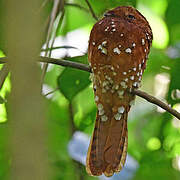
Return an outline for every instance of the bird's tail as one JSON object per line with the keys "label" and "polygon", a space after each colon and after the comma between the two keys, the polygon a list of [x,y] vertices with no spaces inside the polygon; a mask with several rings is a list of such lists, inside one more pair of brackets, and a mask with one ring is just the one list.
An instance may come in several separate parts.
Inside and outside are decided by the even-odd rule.
{"label": "bird's tail", "polygon": [[103,122],[97,112],[95,127],[92,138],[89,147],[86,162],[86,169],[89,175],[98,176],[103,174],[103,173],[107,176],[112,176],[115,172],[119,172],[122,168],[124,165],[126,159],[128,140],[127,121],[127,117],[129,109],[129,106],[125,107],[124,112],[118,116],[117,111],[111,114],[107,121]]}

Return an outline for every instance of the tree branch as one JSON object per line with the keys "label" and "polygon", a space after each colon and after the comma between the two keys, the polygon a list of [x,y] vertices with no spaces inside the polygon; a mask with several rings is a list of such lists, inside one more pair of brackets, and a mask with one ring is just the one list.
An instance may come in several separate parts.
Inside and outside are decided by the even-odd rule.
{"label": "tree branch", "polygon": [[[143,98],[144,99],[153,104],[155,104],[170,113],[178,119],[180,120],[180,113],[177,111],[173,109],[168,105],[158,99],[153,96],[150,95],[145,92],[138,90],[134,89],[130,92],[133,94]],[[91,72],[91,69],[89,65],[76,62],[74,62],[66,60],[52,58],[44,57],[39,57],[39,61],[42,62],[44,62],[59,65],[67,67],[69,67],[82,70],[84,71]],[[0,58],[0,64],[7,62],[7,58]]]}
{"label": "tree branch", "polygon": [[66,60],[60,59],[51,58],[47,57],[40,57],[39,61],[42,62],[44,62],[54,64],[63,66],[68,67],[79,69],[84,71],[91,72],[91,69],[89,65],[76,62]]}
{"label": "tree branch", "polygon": [[87,4],[92,15],[95,20],[98,21],[98,19],[93,10],[88,0],[85,0]]}
{"label": "tree branch", "polygon": [[177,111],[173,109],[168,105],[161,101],[155,97],[146,93],[146,92],[141,91],[136,89],[132,89],[131,93],[140,97],[147,100],[149,102],[153,104],[155,104],[160,107],[167,111],[179,119],[180,119],[180,113]]}

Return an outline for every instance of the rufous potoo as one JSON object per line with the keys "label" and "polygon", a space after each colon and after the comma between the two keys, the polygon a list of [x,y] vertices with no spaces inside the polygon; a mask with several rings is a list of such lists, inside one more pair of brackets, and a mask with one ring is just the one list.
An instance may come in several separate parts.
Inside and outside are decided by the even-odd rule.
{"label": "rufous potoo", "polygon": [[90,35],[88,51],[88,58],[92,71],[92,77],[95,100],[97,107],[97,112],[95,126],[89,147],[86,163],[86,170],[91,175],[98,176],[104,173],[107,176],[112,176],[115,172],[119,172],[124,165],[126,159],[128,140],[127,119],[130,108],[134,102],[135,96],[130,93],[133,88],[139,88],[143,72],[146,67],[146,63],[152,42],[153,37],[151,28],[147,20],[139,11],[132,7],[126,6],[120,6],[105,13],[104,17],[94,25]]}

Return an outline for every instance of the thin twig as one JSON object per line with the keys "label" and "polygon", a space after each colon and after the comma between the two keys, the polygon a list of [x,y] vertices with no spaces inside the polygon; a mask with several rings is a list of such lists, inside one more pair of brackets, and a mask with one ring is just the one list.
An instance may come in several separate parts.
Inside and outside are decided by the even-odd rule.
{"label": "thin twig", "polygon": [[45,94],[44,95],[44,96],[48,96],[48,95],[52,94],[58,90],[59,90],[59,87],[57,87],[57,88]]}
{"label": "thin twig", "polygon": [[180,119],[180,113],[173,109],[169,106],[155,97],[146,93],[147,92],[139,91],[141,90],[132,89],[131,93],[135,94],[133,95],[138,95],[138,96],[143,98],[147,100],[149,102],[153,104],[155,104],[164,109],[179,119]]}
{"label": "thin twig", "polygon": [[87,4],[92,15],[95,20],[98,21],[98,19],[93,10],[88,0],[85,0]]}
{"label": "thin twig", "polygon": [[[158,99],[142,91],[133,89],[131,93],[133,93],[133,94],[143,98],[144,99],[145,99],[149,102],[157,105],[167,111],[173,115],[178,119],[180,120],[180,113],[173,109],[169,106]],[[39,61],[41,62],[45,62],[49,63],[63,66],[68,67],[69,67],[82,70],[89,72],[91,72],[91,69],[89,65],[84,64],[70,61],[58,59],[51,58],[45,57],[39,57]],[[0,58],[0,64],[5,64],[3,63],[7,62],[7,58]]]}
{"label": "thin twig", "polygon": [[45,48],[41,49],[42,53],[44,51],[50,51],[60,49],[73,49],[80,50],[76,47],[72,46],[55,46],[57,47],[53,47],[44,49]]}
{"label": "thin twig", "polygon": [[[57,16],[58,12],[59,12],[59,8],[61,1],[59,0],[54,0],[54,2],[50,18],[50,21],[47,34],[46,43],[46,50],[49,47],[50,39],[51,34],[53,29],[53,25]],[[44,63],[43,66],[42,70],[41,83],[41,90],[42,88],[46,72],[48,67],[48,63]],[[51,51],[46,51],[45,56],[49,55],[47,56],[50,57]],[[51,47],[53,46],[55,35],[53,38],[53,42],[51,43]],[[49,54],[47,53],[50,52]]]}
{"label": "thin twig", "polygon": [[[60,59],[51,58],[47,57],[41,57],[40,55],[39,60],[40,62],[44,62],[58,65],[66,67],[69,67],[85,71],[90,72],[91,72],[91,69],[89,65],[76,62],[66,60]],[[3,64],[7,62],[7,58],[5,57],[1,58],[0,59],[0,64]]]}
{"label": "thin twig", "polygon": [[78,4],[72,3],[67,3],[66,1],[65,5],[67,6],[71,6],[76,7],[80,9],[86,11],[84,12],[88,12],[90,11],[86,8]]}
{"label": "thin twig", "polygon": [[65,60],[52,58],[44,57],[40,57],[39,61],[41,62],[45,62],[49,63],[63,66],[68,67],[69,67],[82,70],[85,71],[91,72],[91,69],[89,65],[76,62]]}
{"label": "thin twig", "polygon": [[69,118],[70,122],[71,136],[72,136],[76,130],[76,128],[74,124],[74,115],[72,102],[69,102]]}

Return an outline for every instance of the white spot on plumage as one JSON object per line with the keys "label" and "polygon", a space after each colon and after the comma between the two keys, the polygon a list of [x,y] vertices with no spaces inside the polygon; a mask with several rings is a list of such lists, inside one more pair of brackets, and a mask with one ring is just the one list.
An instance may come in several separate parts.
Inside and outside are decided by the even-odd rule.
{"label": "white spot on plumage", "polygon": [[93,82],[94,78],[94,73],[90,73],[89,80]]}
{"label": "white spot on plumage", "polygon": [[122,37],[125,35],[122,33],[119,35]]}
{"label": "white spot on plumage", "polygon": [[124,81],[127,82],[128,82],[128,78],[125,78]]}
{"label": "white spot on plumage", "polygon": [[124,92],[123,90],[120,90],[116,92],[119,94],[117,95],[121,96],[125,93]]}
{"label": "white spot on plumage", "polygon": [[[106,55],[107,55],[107,49],[102,46],[102,44],[101,44],[99,45],[98,46],[98,50],[101,50],[101,54],[102,53]],[[105,40],[103,43],[106,42]]]}
{"label": "white spot on plumage", "polygon": [[95,42],[92,42],[92,45],[95,46]]}
{"label": "white spot on plumage", "polygon": [[116,76],[118,74],[115,72],[113,72],[113,76]]}
{"label": "white spot on plumage", "polygon": [[133,51],[129,48],[128,48],[126,49],[125,50],[126,53],[131,53]]}
{"label": "white spot on plumage", "polygon": [[118,90],[119,86],[120,85],[115,85],[115,90]]}
{"label": "white spot on plumage", "polygon": [[108,49],[104,48],[100,51],[104,54],[107,55],[107,50]]}
{"label": "white spot on plumage", "polygon": [[98,113],[99,115],[103,115],[104,114],[104,110],[102,109],[100,109]]}
{"label": "white spot on plumage", "polygon": [[126,109],[122,106],[118,108],[118,113],[123,114],[125,110]]}
{"label": "white spot on plumage", "polygon": [[108,118],[106,115],[102,115],[104,116],[101,116],[101,121],[105,122],[106,120],[107,122]]}
{"label": "white spot on plumage", "polygon": [[136,67],[135,68],[134,66],[133,71],[136,71]]}
{"label": "white spot on plumage", "polygon": [[112,83],[113,85],[113,80],[112,79],[109,81],[111,85]]}
{"label": "white spot on plumage", "polygon": [[106,26],[105,31],[108,31],[109,27],[107,27]]}
{"label": "white spot on plumage", "polygon": [[137,87],[138,86],[138,82],[134,82],[133,85],[135,87]]}
{"label": "white spot on plumage", "polygon": [[117,114],[116,113],[114,117],[115,119],[116,120],[120,120],[122,115],[118,113]]}
{"label": "white spot on plumage", "polygon": [[123,72],[123,75],[127,75],[127,72]]}
{"label": "white spot on plumage", "polygon": [[142,45],[145,45],[145,41],[146,40],[142,39]]}
{"label": "white spot on plumage", "polygon": [[113,86],[112,89],[118,90],[119,86],[118,84],[117,84]]}
{"label": "white spot on plumage", "polygon": [[99,99],[99,98],[96,94],[95,99],[96,103]]}
{"label": "white spot on plumage", "polygon": [[125,86],[126,85],[125,82],[122,81],[120,84],[121,86]]}
{"label": "white spot on plumage", "polygon": [[104,87],[110,83],[107,81],[103,81],[102,87],[103,86]]}
{"label": "white spot on plumage", "polygon": [[123,88],[127,88],[127,87],[126,83],[122,81],[120,84]]}
{"label": "white spot on plumage", "polygon": [[99,109],[97,110],[102,110],[103,109],[103,105],[102,104],[98,104],[97,108]]}
{"label": "white spot on plumage", "polygon": [[107,80],[111,80],[111,78],[107,75],[105,75],[105,77]]}
{"label": "white spot on plumage", "polygon": [[137,45],[134,43],[132,43],[132,46],[135,47]]}
{"label": "white spot on plumage", "polygon": [[99,46],[98,44],[98,49],[101,50],[103,49],[101,48],[103,48],[101,44]]}
{"label": "white spot on plumage", "polygon": [[110,89],[109,86],[105,86],[105,89],[108,90]]}
{"label": "white spot on plumage", "polygon": [[112,29],[113,32],[117,31],[115,30],[117,29]]}
{"label": "white spot on plumage", "polygon": [[117,47],[113,49],[113,52],[117,54],[120,54],[121,52],[118,47]]}
{"label": "white spot on plumage", "polygon": [[130,76],[130,79],[133,80],[134,80],[134,76]]}
{"label": "white spot on plumage", "polygon": [[102,44],[102,46],[106,46],[107,42],[108,41],[103,41]]}

